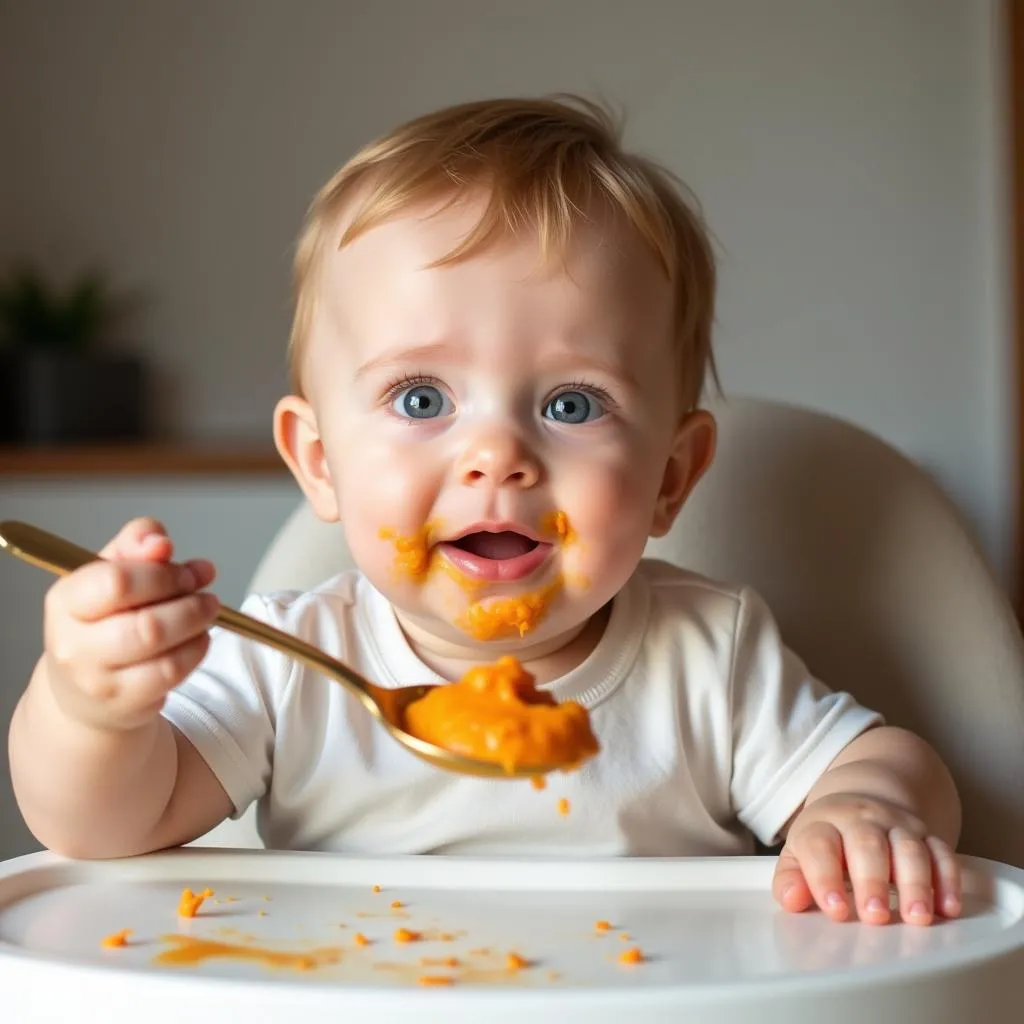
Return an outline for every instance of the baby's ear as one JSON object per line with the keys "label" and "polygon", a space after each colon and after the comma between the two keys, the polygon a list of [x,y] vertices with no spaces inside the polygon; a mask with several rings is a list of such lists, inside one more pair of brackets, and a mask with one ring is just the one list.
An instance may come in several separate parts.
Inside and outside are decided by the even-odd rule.
{"label": "baby's ear", "polygon": [[697,483],[711,465],[714,455],[716,443],[716,424],[711,414],[704,410],[697,410],[687,415],[678,428],[669,457],[666,463],[661,486],[653,514],[650,536],[661,537],[668,533],[683,505]]}
{"label": "baby's ear", "polygon": [[338,501],[326,459],[314,411],[306,400],[296,395],[287,395],[278,402],[274,414],[274,438],[277,449],[294,476],[317,516],[324,522],[336,522],[339,518]]}

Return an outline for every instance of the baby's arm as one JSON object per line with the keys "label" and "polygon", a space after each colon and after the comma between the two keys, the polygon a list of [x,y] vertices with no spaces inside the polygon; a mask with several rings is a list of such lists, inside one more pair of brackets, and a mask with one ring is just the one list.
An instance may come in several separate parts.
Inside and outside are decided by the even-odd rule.
{"label": "baby's arm", "polygon": [[951,775],[934,750],[916,735],[894,727],[877,727],[858,736],[834,759],[783,832],[786,838],[772,885],[776,897],[787,910],[800,911],[815,903],[836,920],[848,918],[850,909],[844,882],[844,866],[850,878],[860,919],[873,924],[889,921],[889,879],[897,885],[901,917],[910,923],[929,924],[937,913],[951,918],[961,912],[960,874],[953,851],[960,831],[960,802]]}
{"label": "baby's arm", "polygon": [[227,817],[232,804],[209,768],[187,740],[159,714],[167,693],[190,673],[204,658],[217,601],[201,591],[213,580],[213,566],[203,561],[171,565],[171,543],[159,524],[140,519],[128,525],[102,553],[107,561],[90,564],[54,584],[47,597],[45,612],[45,650],[12,719],[9,741],[12,780],[20,809],[32,833],[47,847],[71,856],[92,858],[126,856],[190,841]]}

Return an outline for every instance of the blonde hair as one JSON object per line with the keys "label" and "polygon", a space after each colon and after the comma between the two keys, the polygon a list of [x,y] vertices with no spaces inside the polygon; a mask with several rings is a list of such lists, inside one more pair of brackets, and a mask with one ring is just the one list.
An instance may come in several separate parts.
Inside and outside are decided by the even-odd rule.
{"label": "blonde hair", "polygon": [[[489,199],[475,228],[439,264],[451,263],[470,257],[504,235],[535,231],[544,256],[567,250],[575,224],[587,218],[596,200],[624,215],[650,247],[673,287],[681,405],[685,413],[698,405],[708,372],[718,382],[711,342],[715,294],[715,263],[711,243],[695,202],[681,183],[662,167],[622,149],[619,127],[606,110],[586,100],[571,97],[487,100],[453,106],[410,121],[362,149],[329,180],[311,203],[298,243],[293,276],[295,311],[289,346],[293,385],[300,391],[300,355],[315,312],[317,274],[327,245],[342,247],[401,210],[432,200],[455,202],[472,192],[484,191]],[[338,237],[343,210],[348,224]]]}

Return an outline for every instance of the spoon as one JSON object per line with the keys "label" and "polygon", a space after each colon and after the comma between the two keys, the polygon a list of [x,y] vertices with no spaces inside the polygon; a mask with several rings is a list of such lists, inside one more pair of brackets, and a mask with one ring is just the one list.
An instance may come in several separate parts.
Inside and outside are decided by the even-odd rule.
{"label": "spoon", "polygon": [[[350,667],[303,640],[229,607],[220,606],[214,622],[222,628],[249,639],[272,647],[346,687],[396,740],[420,758],[436,767],[461,774],[489,778],[522,778],[533,777],[564,769],[565,765],[528,765],[508,770],[501,764],[457,754],[418,738],[404,729],[405,709],[432,689],[434,685],[418,685],[389,689],[375,685]],[[0,548],[31,564],[59,575],[65,575],[90,562],[100,560],[101,556],[47,531],[23,522],[5,521],[0,524]]]}

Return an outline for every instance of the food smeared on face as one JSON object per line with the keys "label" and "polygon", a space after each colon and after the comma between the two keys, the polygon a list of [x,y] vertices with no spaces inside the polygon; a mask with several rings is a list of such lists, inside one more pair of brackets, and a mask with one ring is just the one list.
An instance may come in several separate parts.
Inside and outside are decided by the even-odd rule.
{"label": "food smeared on face", "polygon": [[499,764],[509,773],[534,766],[556,766],[570,770],[599,751],[586,709],[574,702],[557,703],[549,693],[537,689],[534,678],[514,657],[502,657],[492,664],[472,668],[460,681],[431,689],[425,696],[407,706],[404,725],[412,735],[457,754]]}
{"label": "food smeared on face", "polygon": [[431,566],[432,558],[432,537],[436,532],[438,525],[436,521],[429,521],[413,534],[408,536],[402,535],[392,528],[383,527],[378,531],[380,539],[393,542],[395,549],[394,571],[400,578],[416,581],[425,579]]}
{"label": "food smeared on face", "polygon": [[495,599],[485,603],[481,601],[473,602],[459,621],[459,625],[475,639],[483,642],[517,637],[522,638],[535,629],[543,619],[553,599],[562,587],[562,578],[557,578],[541,590],[513,597]]}
{"label": "food smeared on face", "polygon": [[545,534],[553,535],[561,544],[567,545],[576,541],[576,534],[570,522],[567,514],[563,511],[556,511],[546,515],[542,521],[542,529]]}

